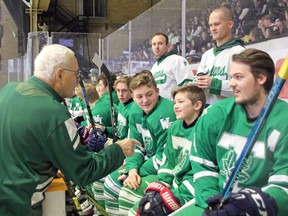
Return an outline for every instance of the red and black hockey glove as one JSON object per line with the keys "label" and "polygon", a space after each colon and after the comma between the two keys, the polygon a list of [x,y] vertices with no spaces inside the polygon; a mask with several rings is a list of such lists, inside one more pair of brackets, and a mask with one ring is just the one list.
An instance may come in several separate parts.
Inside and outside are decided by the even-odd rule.
{"label": "red and black hockey glove", "polygon": [[136,215],[139,216],[165,216],[173,212],[179,208],[180,208],[180,206],[179,202],[174,196],[171,191],[167,186],[160,182],[153,182],[148,185],[148,186],[145,192],[145,194],[139,204]]}
{"label": "red and black hockey glove", "polygon": [[277,215],[278,209],[275,200],[266,193],[262,192],[260,188],[254,187],[248,187],[250,188],[245,188],[241,190],[237,193],[231,193],[229,197],[226,199],[221,207],[219,207],[220,203],[220,200],[222,200],[222,194],[217,195],[210,198],[206,201],[209,206],[202,215],[207,216],[227,216],[246,215],[261,216],[259,215],[275,216]]}
{"label": "red and black hockey glove", "polygon": [[89,140],[89,128],[88,128],[77,123],[76,124],[77,130],[80,137],[80,140],[83,145],[86,145],[88,140]]}

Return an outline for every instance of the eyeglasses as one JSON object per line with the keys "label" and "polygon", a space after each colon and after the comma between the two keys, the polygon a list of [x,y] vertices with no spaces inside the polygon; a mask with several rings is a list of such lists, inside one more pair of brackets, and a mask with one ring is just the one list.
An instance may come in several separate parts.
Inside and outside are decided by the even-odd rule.
{"label": "eyeglasses", "polygon": [[66,69],[68,68],[61,68],[64,70],[75,73],[75,76],[78,78],[82,77],[81,76],[81,70],[80,69],[76,70]]}

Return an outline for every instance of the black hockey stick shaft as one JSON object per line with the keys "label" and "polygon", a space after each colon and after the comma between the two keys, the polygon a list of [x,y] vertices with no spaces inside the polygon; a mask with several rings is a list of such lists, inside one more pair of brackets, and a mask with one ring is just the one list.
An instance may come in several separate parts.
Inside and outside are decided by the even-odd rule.
{"label": "black hockey stick shaft", "polygon": [[86,106],[89,118],[89,120],[92,126],[93,130],[96,136],[96,128],[94,119],[92,113],[89,101],[85,87],[82,77],[80,77],[79,83],[81,87],[82,91]]}
{"label": "black hockey stick shaft", "polygon": [[261,132],[263,127],[274,104],[284,84],[288,77],[288,56],[287,56],[281,67],[277,77],[270,92],[269,93],[266,101],[261,111],[259,116],[256,121],[253,127],[251,132],[248,137],[245,145],[238,159],[235,164],[234,168],[226,184],[222,194],[223,196],[222,201],[221,199],[220,205],[222,205],[224,201],[229,195],[231,191],[232,190],[238,175],[239,171],[241,171],[241,168],[245,160],[249,155],[258,137]]}
{"label": "black hockey stick shaft", "polygon": [[114,109],[113,97],[112,95],[113,89],[112,87],[113,83],[111,83],[111,78],[110,73],[108,69],[101,59],[99,55],[96,52],[92,60],[96,65],[99,69],[99,70],[103,72],[106,78],[108,85],[109,94],[110,102],[110,112],[112,125],[113,141],[114,143],[117,139],[116,122],[115,110]]}

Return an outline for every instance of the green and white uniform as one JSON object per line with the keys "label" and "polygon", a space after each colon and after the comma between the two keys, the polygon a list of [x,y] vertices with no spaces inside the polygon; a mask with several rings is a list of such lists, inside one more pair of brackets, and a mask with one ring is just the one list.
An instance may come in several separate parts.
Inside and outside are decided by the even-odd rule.
{"label": "green and white uniform", "polygon": [[126,138],[128,136],[129,122],[129,116],[131,112],[131,109],[134,103],[135,103],[132,98],[125,103],[119,103],[118,107],[117,124],[117,132],[118,140],[122,140]]}
{"label": "green and white uniform", "polygon": [[[173,194],[179,201],[181,205],[190,200],[194,198],[194,194],[193,179],[192,170],[190,160],[190,152],[192,144],[194,133],[194,125],[196,124],[197,120],[190,125],[186,125],[186,123],[182,120],[176,120],[168,130],[167,141],[166,145],[164,150],[163,157],[157,177],[159,178],[156,180],[161,182],[168,186]],[[138,191],[131,190],[130,194],[129,192],[130,197],[126,197],[126,199],[131,199],[133,200],[140,197],[140,199],[144,196],[144,192],[147,186],[141,191],[137,190]],[[136,211],[138,207],[139,203],[138,201],[129,212],[129,215],[136,215]],[[135,199],[134,196],[138,196]]]}
{"label": "green and white uniform", "polygon": [[215,46],[204,53],[197,71],[197,74],[201,72],[207,73],[213,77],[210,88],[209,90],[206,90],[206,98],[207,104],[211,104],[217,101],[228,97],[232,97],[233,93],[232,89],[229,85],[230,78],[229,73],[232,60],[232,54],[239,53],[245,49],[243,46],[243,41],[237,38],[234,38],[219,47]]}
{"label": "green and white uniform", "polygon": [[75,124],[67,107],[61,104],[64,100],[60,95],[47,84],[35,77],[31,77],[27,82],[9,83],[0,90],[0,126],[1,130],[0,143],[0,204],[0,215],[11,216],[22,216],[29,215],[31,205],[39,203],[44,199],[43,193],[47,188],[53,179],[58,169],[69,179],[81,186],[88,184],[107,175],[122,165],[124,157],[123,153],[119,145],[115,144],[108,147],[98,154],[87,152],[85,147],[80,144],[80,139]]}
{"label": "green and white uniform", "polygon": [[157,60],[152,67],[151,70],[158,87],[160,91],[160,95],[165,98],[172,100],[171,92],[178,86],[181,86],[187,83],[193,82],[194,78],[194,76],[191,70],[190,69],[188,61],[183,57],[178,55],[174,52],[171,52],[164,56],[163,56]]}
{"label": "green and white uniform", "polygon": [[84,111],[86,107],[85,103],[77,96],[74,96],[74,97],[70,99],[69,110],[73,118],[80,116],[83,116],[84,115]]}
{"label": "green and white uniform", "polygon": [[[108,137],[112,139],[113,139],[113,135],[112,124],[110,108],[110,101],[106,99],[108,98],[105,96],[109,94],[105,94],[99,99],[91,110],[93,118],[95,123],[103,126],[107,129]],[[105,177],[101,179],[94,182],[87,187],[90,187],[92,191],[91,191],[95,199],[98,201],[100,205],[104,206],[105,204],[105,200],[103,192],[104,184]],[[115,115],[116,117],[118,113],[116,104],[113,104]],[[86,120],[89,125],[89,119],[87,111],[86,112]]]}
{"label": "green and white uniform", "polygon": [[[204,208],[208,205],[203,201],[214,195],[221,193],[234,167],[236,160],[240,155],[255,122],[248,121],[245,109],[242,105],[237,105],[234,98],[230,98],[218,102],[207,108],[199,119],[195,131],[195,141],[192,146],[191,162],[193,167],[195,187],[197,189],[195,192],[196,204]],[[288,132],[288,126],[287,122],[288,110],[288,104],[278,98],[250,154],[241,170],[240,174],[233,191],[237,192],[240,188],[244,188],[250,186],[255,186],[259,187],[275,199],[278,206],[278,215],[281,216],[287,215],[288,209],[288,167],[287,163],[288,159]],[[186,212],[192,212],[193,206],[180,210],[182,216]]]}
{"label": "green and white uniform", "polygon": [[[129,127],[130,131],[129,136],[131,138],[136,139],[142,143],[143,147],[142,149],[136,148],[133,157],[126,157],[126,162],[125,173],[127,173],[134,168],[138,170],[140,176],[143,177],[150,175],[156,175],[162,159],[164,147],[167,137],[167,130],[176,119],[173,109],[173,102],[160,96],[159,101],[154,108],[149,114],[145,114],[138,106],[135,102],[133,106],[129,118]],[[107,177],[105,181],[105,188],[104,190],[107,195],[106,203],[109,202],[113,202],[114,204],[113,212],[109,214],[119,215],[118,208],[118,195],[119,197],[119,205],[120,214],[125,212],[126,215],[130,209],[125,206],[127,205],[133,205],[138,200],[130,200],[128,204],[126,202],[125,197],[119,196],[120,190],[126,190],[122,183],[117,180],[119,176],[119,172],[117,171]],[[106,210],[111,206],[106,206]],[[111,191],[115,191],[112,194]]]}

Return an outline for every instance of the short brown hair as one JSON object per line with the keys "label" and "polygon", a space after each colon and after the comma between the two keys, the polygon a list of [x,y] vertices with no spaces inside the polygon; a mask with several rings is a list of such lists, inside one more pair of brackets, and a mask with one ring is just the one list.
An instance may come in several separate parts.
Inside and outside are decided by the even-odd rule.
{"label": "short brown hair", "polygon": [[269,54],[263,51],[256,49],[252,48],[248,48],[238,54],[234,54],[232,57],[232,61],[235,62],[243,63],[249,65],[251,69],[251,71],[255,79],[257,79],[258,78],[260,74],[265,74],[267,77],[267,79],[263,86],[267,93],[268,92],[270,91],[273,85],[274,79],[275,67],[274,63]]}
{"label": "short brown hair", "polygon": [[[108,85],[106,77],[104,74],[105,73],[101,73],[99,76],[98,75],[96,79],[97,81],[98,84],[102,79],[102,81],[105,87]],[[110,73],[110,81],[113,87],[113,85],[116,79],[116,77],[115,73],[111,73],[110,71],[109,75]]]}
{"label": "short brown hair", "polygon": [[144,70],[134,75],[129,85],[131,91],[132,91],[144,85],[152,88],[157,89],[157,85],[155,80],[151,72],[147,70]]}
{"label": "short brown hair", "polygon": [[116,88],[117,84],[121,83],[125,83],[128,87],[129,89],[129,85],[132,79],[132,76],[120,76],[114,83],[114,90]]}
{"label": "short brown hair", "polygon": [[204,89],[199,88],[196,84],[189,84],[179,87],[172,91],[172,98],[174,99],[177,93],[182,92],[182,93],[186,93],[188,98],[191,102],[193,104],[194,104],[198,101],[201,101],[202,105],[201,109],[199,110],[201,114],[202,113],[205,107],[206,101],[206,96],[203,90]]}
{"label": "short brown hair", "polygon": [[[95,87],[94,84],[90,83],[84,83],[84,87],[86,91],[87,97],[89,101],[90,102],[94,102],[98,100],[99,100],[99,96],[98,92],[97,92]],[[84,99],[83,91],[79,91],[75,94],[85,102],[85,97]],[[78,89],[82,89],[80,85],[80,83],[77,87]]]}

